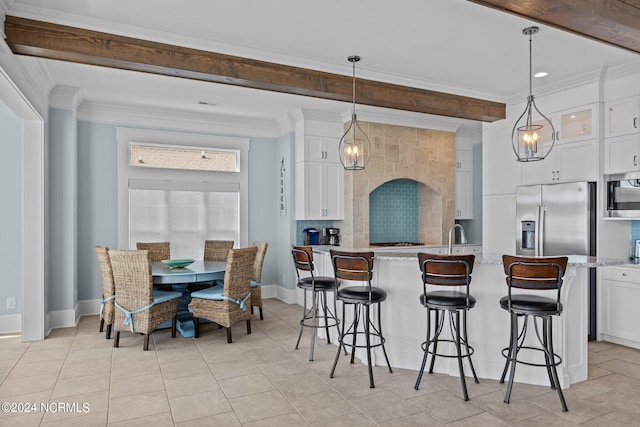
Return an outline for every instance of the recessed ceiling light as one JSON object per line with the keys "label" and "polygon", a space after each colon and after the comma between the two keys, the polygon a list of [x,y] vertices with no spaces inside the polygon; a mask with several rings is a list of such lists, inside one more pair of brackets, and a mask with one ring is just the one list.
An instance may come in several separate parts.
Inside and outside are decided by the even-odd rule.
{"label": "recessed ceiling light", "polygon": [[539,72],[535,74],[534,73],[534,77],[539,78],[544,77],[548,75],[548,73],[543,71],[544,72]]}

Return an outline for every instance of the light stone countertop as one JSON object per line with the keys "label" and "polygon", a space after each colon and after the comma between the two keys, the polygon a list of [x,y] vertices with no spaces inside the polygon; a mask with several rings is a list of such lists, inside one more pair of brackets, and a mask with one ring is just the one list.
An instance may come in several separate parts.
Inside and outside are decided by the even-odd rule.
{"label": "light stone countertop", "polygon": [[[331,249],[346,251],[373,251],[375,255],[375,259],[383,261],[403,261],[416,262],[417,252],[423,252],[428,248],[447,248],[447,246],[420,246],[397,248],[375,248],[355,249],[333,246],[314,246],[314,251],[321,254],[328,254]],[[585,268],[611,266],[634,265],[634,261],[627,259],[617,259],[579,255],[568,255],[568,266],[573,267]],[[489,264],[502,265],[502,254],[490,253],[483,253],[475,255],[475,263],[480,264]],[[466,245],[454,245],[452,247],[479,246],[472,244]]]}

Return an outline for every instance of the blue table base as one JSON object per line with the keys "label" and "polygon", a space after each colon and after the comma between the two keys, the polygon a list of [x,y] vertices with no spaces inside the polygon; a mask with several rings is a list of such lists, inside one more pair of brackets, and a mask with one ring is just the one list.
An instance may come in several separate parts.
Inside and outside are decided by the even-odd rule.
{"label": "blue table base", "polygon": [[[191,293],[187,290],[188,284],[172,284],[172,289],[178,292],[182,292],[183,296],[179,299],[178,306],[178,310],[176,326],[177,331],[184,337],[195,337],[195,326],[192,313],[187,309],[191,301]],[[164,329],[171,328],[171,320],[168,320],[159,325],[156,329]],[[210,323],[210,321],[205,319],[201,319],[201,323]]]}

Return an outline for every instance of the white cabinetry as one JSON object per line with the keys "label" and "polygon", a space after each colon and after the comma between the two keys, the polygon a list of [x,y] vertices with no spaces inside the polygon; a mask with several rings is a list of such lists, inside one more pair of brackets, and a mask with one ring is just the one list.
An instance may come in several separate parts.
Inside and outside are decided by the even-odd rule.
{"label": "white cabinetry", "polygon": [[316,162],[302,162],[296,164],[296,220],[344,220],[344,171],[341,164]]}
{"label": "white cabinetry", "polygon": [[[524,185],[580,181],[594,181],[598,179],[597,144],[597,109],[595,104],[574,109],[566,110],[552,114],[549,117],[556,129],[556,142],[548,157],[541,161],[522,163],[522,181]],[[547,145],[551,143],[551,132],[541,134],[540,143]]]}
{"label": "white cabinetry", "polygon": [[306,161],[312,161],[336,163],[340,163],[338,152],[339,138],[333,138],[313,136],[305,136],[304,143],[303,153],[297,153],[297,162]]}
{"label": "white cabinetry", "polygon": [[464,149],[456,149],[456,171],[455,200],[456,207],[455,214],[455,219],[473,219],[473,151]]}
{"label": "white cabinetry", "polygon": [[633,267],[605,267],[602,273],[601,304],[601,329],[604,340],[624,345],[640,348],[640,330],[638,326],[640,322],[640,312],[637,308],[637,304],[640,299],[640,269]]}
{"label": "white cabinetry", "polygon": [[639,96],[632,96],[609,102],[605,106],[605,131],[604,154],[604,171],[606,174],[617,173],[622,173],[640,170],[640,117]]}
{"label": "white cabinetry", "polygon": [[640,134],[637,133],[618,136],[617,137],[605,138],[604,147],[604,171],[606,174],[619,173],[623,173],[640,170]]}
{"label": "white cabinetry", "polygon": [[605,105],[605,138],[636,133],[637,135],[640,125],[639,121],[640,117],[639,96],[631,96],[608,102]]}

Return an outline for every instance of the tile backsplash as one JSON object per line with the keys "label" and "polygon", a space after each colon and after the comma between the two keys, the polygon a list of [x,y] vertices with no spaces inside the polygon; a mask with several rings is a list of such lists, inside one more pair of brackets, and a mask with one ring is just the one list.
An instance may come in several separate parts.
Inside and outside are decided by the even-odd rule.
{"label": "tile backsplash", "polygon": [[417,181],[402,179],[387,182],[370,193],[369,205],[370,213],[369,234],[371,243],[394,242],[418,242],[419,207],[419,190]]}
{"label": "tile backsplash", "polygon": [[[329,228],[334,227],[334,221],[312,220],[297,220],[296,223],[296,245],[302,245],[304,241],[304,237],[303,230],[307,228],[315,228],[321,233],[323,228]],[[320,233],[320,239],[322,236]]]}
{"label": "tile backsplash", "polygon": [[640,239],[640,221],[636,220],[635,221],[631,221],[631,229],[630,254],[633,256],[635,250],[634,246],[635,244],[635,240]]}

